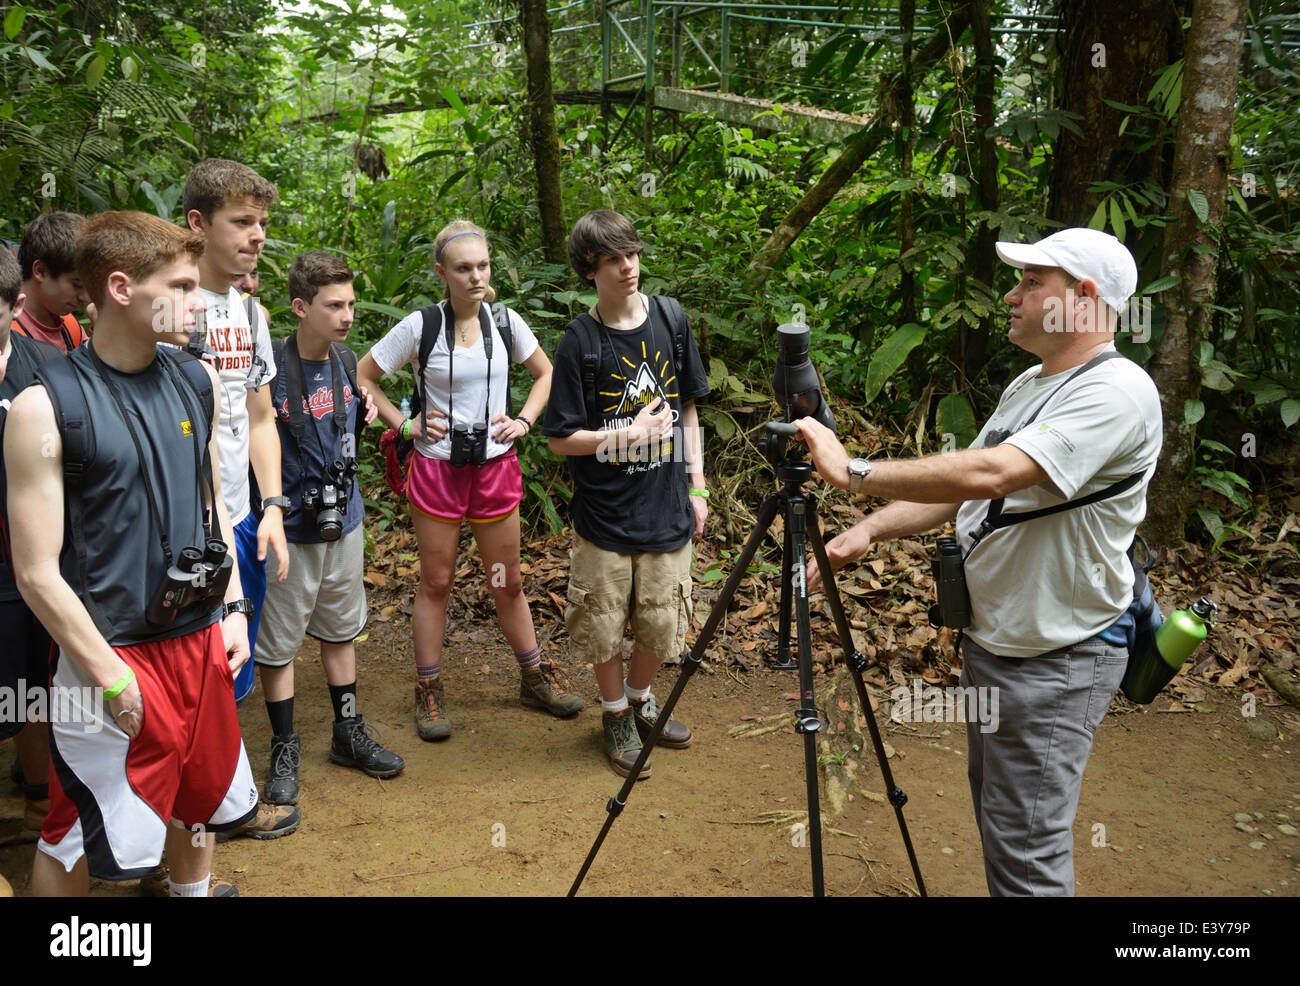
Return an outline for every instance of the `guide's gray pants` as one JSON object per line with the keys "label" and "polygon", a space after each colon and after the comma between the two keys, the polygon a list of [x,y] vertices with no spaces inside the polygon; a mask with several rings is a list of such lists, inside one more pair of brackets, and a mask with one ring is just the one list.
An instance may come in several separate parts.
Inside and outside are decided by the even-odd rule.
{"label": "guide's gray pants", "polygon": [[997,688],[999,719],[997,730],[983,733],[979,722],[967,722],[968,771],[976,820],[980,831],[988,888],[992,896],[1069,896],[1074,893],[1073,830],[1083,773],[1099,726],[1123,677],[1128,659],[1126,649],[1094,637],[1072,647],[1025,659],[999,657],[968,638],[963,639],[962,687]]}

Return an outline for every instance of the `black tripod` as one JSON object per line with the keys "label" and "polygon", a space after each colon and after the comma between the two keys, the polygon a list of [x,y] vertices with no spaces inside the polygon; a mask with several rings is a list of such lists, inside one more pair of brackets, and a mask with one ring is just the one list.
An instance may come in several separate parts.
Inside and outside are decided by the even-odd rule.
{"label": "black tripod", "polygon": [[[772,465],[782,488],[767,494],[761,503],[755,528],[746,542],[692,649],[684,657],[681,672],[621,790],[607,803],[607,818],[568,894],[575,896],[615,819],[620,814],[636,781],[689,679],[699,667],[707,647],[726,614],[730,602],[762,540],[780,510],[785,520],[778,661],[774,668],[799,668],[800,706],[796,713],[795,730],[803,735],[813,890],[815,896],[824,896],[816,743],[816,734],[824,727],[815,708],[812,675],[810,622],[806,578],[806,541],[810,543],[823,580],[841,645],[854,680],[890,802],[894,810],[921,897],[927,895],[902,811],[908,797],[894,782],[862,675],[869,661],[855,649],[818,524],[815,499],[801,487],[811,479],[812,467],[795,454],[786,457],[786,438],[794,436],[794,426],[783,422],[769,422],[762,444],[764,454]],[[791,604],[795,618],[798,660],[788,660]]]}

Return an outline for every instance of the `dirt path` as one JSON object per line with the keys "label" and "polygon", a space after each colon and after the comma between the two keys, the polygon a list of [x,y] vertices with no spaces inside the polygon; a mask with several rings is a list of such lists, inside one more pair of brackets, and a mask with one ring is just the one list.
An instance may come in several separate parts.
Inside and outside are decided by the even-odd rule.
{"label": "dirt path", "polygon": [[[248,896],[301,895],[560,894],[566,891],[604,820],[604,805],[622,783],[602,760],[592,673],[571,668],[570,681],[590,704],[575,720],[561,721],[519,707],[514,663],[494,627],[472,630],[471,641],[450,644],[443,659],[454,735],[442,744],[421,743],[412,724],[408,621],[398,612],[388,624],[374,623],[360,649],[360,709],[408,763],[404,774],[384,783],[327,763],[329,703],[313,642],[298,657],[297,720],[304,742],[300,831],[276,842],[236,841],[218,848],[215,869]],[[1169,702],[1105,718],[1087,774],[1075,829],[1077,893],[1090,896],[1296,895],[1300,885],[1300,838],[1283,834],[1278,825],[1300,826],[1300,781],[1293,708],[1260,709],[1260,717],[1282,727],[1284,739],[1262,740],[1247,736],[1237,702],[1215,694],[1213,712],[1163,713]],[[697,673],[678,709],[697,737],[691,750],[655,752],[652,779],[638,784],[588,875],[583,894],[806,895],[810,888],[809,850],[792,844],[790,822],[754,824],[805,807],[801,740],[789,731],[736,739],[726,731],[746,717],[775,715],[792,708],[793,672],[729,672]],[[887,724],[886,737],[899,754],[890,765],[910,799],[905,813],[931,895],[983,895],[986,889],[965,774],[965,740],[962,726]],[[825,838],[826,888],[833,896],[911,893],[911,875],[890,807],[860,795],[829,825],[845,833]],[[12,844],[20,829],[22,802],[5,780],[0,810],[0,867],[20,895],[26,892],[32,847]],[[265,776],[270,733],[259,697],[240,713],[255,774]],[[881,791],[879,771],[869,755],[860,772],[865,788]],[[655,691],[666,697],[677,670],[663,670]],[[133,892],[133,886],[96,885],[95,894]],[[1236,828],[1238,813],[1249,813],[1252,833]],[[12,746],[0,747],[0,766],[8,768]],[[1101,824],[1107,845],[1093,846]]]}

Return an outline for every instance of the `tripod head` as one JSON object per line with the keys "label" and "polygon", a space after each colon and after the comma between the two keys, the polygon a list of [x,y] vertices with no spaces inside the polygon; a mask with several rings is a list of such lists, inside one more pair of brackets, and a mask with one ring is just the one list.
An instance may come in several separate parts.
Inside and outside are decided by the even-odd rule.
{"label": "tripod head", "polygon": [[796,442],[791,442],[797,431],[792,423],[781,421],[768,421],[765,426],[766,434],[758,440],[757,445],[781,482],[798,486],[810,480],[812,469],[810,464],[805,460],[802,446]]}

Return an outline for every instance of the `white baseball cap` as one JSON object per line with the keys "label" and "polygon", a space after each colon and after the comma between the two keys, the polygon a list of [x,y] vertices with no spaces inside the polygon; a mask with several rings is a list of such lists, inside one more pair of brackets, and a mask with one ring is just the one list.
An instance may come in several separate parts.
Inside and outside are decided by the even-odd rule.
{"label": "white baseball cap", "polygon": [[1129,249],[1113,235],[1087,228],[1066,228],[1032,244],[1000,241],[996,243],[997,254],[1006,263],[1019,269],[1028,266],[1061,268],[1074,278],[1092,280],[1097,288],[1098,296],[1117,312],[1121,312],[1136,290],[1138,277],[1136,263]]}

